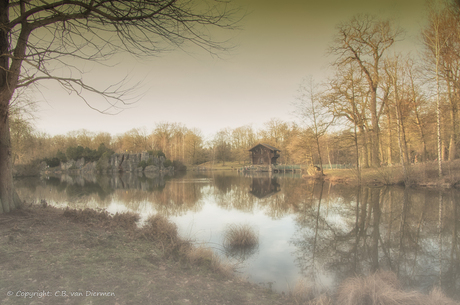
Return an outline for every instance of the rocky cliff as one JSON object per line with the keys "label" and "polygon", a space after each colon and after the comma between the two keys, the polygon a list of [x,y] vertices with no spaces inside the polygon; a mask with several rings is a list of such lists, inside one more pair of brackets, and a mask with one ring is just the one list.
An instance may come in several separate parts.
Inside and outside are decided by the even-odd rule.
{"label": "rocky cliff", "polygon": [[[151,156],[146,152],[138,153],[133,154],[129,153],[118,153],[101,157],[97,162],[85,162],[84,157],[76,161],[72,160],[61,164],[59,169],[50,169],[54,172],[67,172],[71,171],[80,172],[85,172],[94,173],[92,172],[108,173],[143,172],[150,175],[161,172],[166,172],[173,171],[173,167],[164,168],[165,157],[162,156],[158,157]],[[144,166],[139,166],[140,162]],[[45,169],[45,171],[49,171],[49,169]]]}

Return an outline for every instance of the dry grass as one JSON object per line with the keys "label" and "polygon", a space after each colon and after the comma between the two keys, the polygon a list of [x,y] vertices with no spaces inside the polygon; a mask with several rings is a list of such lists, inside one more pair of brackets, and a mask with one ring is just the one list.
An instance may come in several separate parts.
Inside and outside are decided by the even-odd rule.
{"label": "dry grass", "polygon": [[140,230],[140,234],[142,237],[154,242],[163,250],[163,255],[167,257],[171,256],[175,258],[189,263],[194,265],[207,267],[213,271],[225,276],[230,276],[233,272],[233,267],[227,263],[222,261],[211,249],[203,246],[193,246],[191,242],[180,238],[177,231],[177,226],[165,217],[160,215],[155,215],[148,220],[146,225]]}
{"label": "dry grass", "polygon": [[439,289],[435,289],[428,295],[424,295],[416,291],[403,291],[399,282],[395,274],[387,271],[380,271],[367,277],[358,277],[350,278],[340,285],[337,295],[336,303],[346,305],[433,305],[437,304],[450,305],[458,304],[445,296]]}
{"label": "dry grass", "polygon": [[188,241],[181,239],[178,234],[177,227],[174,223],[170,222],[166,217],[159,215],[155,215],[148,219],[146,225],[139,230],[137,234],[141,237],[151,241],[155,243],[162,250],[164,257],[171,257],[180,258],[186,255],[192,244]]}
{"label": "dry grass", "polygon": [[192,247],[187,251],[187,255],[188,261],[192,264],[200,266],[209,266],[213,271],[229,277],[233,274],[234,268],[227,262],[223,262],[210,248],[202,246],[195,246],[197,247]]}
{"label": "dry grass", "polygon": [[299,304],[312,305],[332,305],[333,303],[331,298],[325,294],[320,294],[311,287],[309,283],[304,280],[299,280],[290,292],[290,297],[294,302],[296,304],[301,305]]}
{"label": "dry grass", "polygon": [[228,225],[224,233],[224,246],[229,247],[252,247],[258,244],[258,235],[251,226],[246,224],[238,225]]}
{"label": "dry grass", "polygon": [[91,209],[87,208],[82,210],[65,208],[63,215],[66,217],[71,219],[76,222],[88,224],[93,224],[94,226],[116,228],[114,227],[121,228],[128,230],[135,230],[137,226],[136,224],[139,219],[138,215],[134,213],[126,213],[111,215],[106,211],[98,211]]}
{"label": "dry grass", "polygon": [[[184,256],[179,256],[179,260],[167,258],[161,255],[162,251],[159,240],[167,247],[166,242],[174,237],[175,227],[160,217],[148,225],[163,229],[159,237],[155,237],[155,232],[137,228],[127,230],[117,226],[118,221],[134,224],[132,215],[115,216],[87,211],[66,211],[66,217],[63,217],[63,210],[51,207],[34,206],[0,215],[0,269],[0,305],[43,304],[55,305],[106,304],[218,304],[277,305],[286,304],[284,297],[238,279],[224,277],[205,266],[191,265]],[[51,296],[29,298],[9,296],[8,291],[38,292],[50,290]],[[73,291],[85,295],[86,290],[113,292],[115,296],[105,297],[73,297],[68,294]],[[55,297],[55,292],[67,290],[67,297]],[[194,252],[194,260],[198,263],[201,249]],[[213,263],[214,269],[219,271],[217,263]],[[205,255],[209,255],[210,251],[204,251]]]}
{"label": "dry grass", "polygon": [[[402,165],[385,166],[378,168],[369,168],[361,169],[361,183],[369,185],[389,185],[404,184],[435,187],[450,187],[460,184],[460,159],[453,161],[447,161],[443,162],[443,177],[439,179],[438,172],[438,164],[435,162],[430,162],[413,164],[407,167],[407,182],[405,180]],[[325,170],[326,176],[323,178],[334,183],[349,183],[353,184],[358,182],[358,178],[356,169],[334,169],[334,170]]]}
{"label": "dry grass", "polygon": [[223,245],[225,251],[228,256],[239,259],[240,260],[244,260],[256,252],[258,247],[258,235],[255,231],[250,225],[244,224],[239,225],[231,224],[233,225],[228,225],[224,232],[224,236]]}

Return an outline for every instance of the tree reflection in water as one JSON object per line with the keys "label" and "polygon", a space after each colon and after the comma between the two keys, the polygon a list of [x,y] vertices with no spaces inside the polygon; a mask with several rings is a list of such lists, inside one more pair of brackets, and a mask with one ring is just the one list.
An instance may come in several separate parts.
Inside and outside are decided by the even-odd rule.
{"label": "tree reflection in water", "polygon": [[296,216],[297,230],[291,241],[296,247],[296,262],[304,277],[315,279],[316,288],[320,289],[324,286],[335,287],[350,276],[370,274],[380,269],[393,271],[407,288],[420,289],[427,292],[434,286],[440,286],[450,297],[459,298],[459,253],[457,229],[459,218],[458,212],[459,196],[458,191],[441,192],[426,190],[421,191],[407,188],[390,187],[380,188],[358,187],[340,190],[344,192],[353,192],[355,196],[348,196],[349,200],[342,201],[347,195],[341,198],[336,198],[325,205],[322,198],[327,196],[331,199],[334,194],[324,189],[322,183],[315,183],[310,194],[304,201],[304,210]]}
{"label": "tree reflection in water", "polygon": [[274,289],[283,290],[288,281],[291,288],[299,274],[319,290],[334,288],[347,278],[356,275],[366,275],[378,269],[394,271],[406,288],[413,288],[429,291],[434,285],[440,285],[446,294],[460,300],[459,273],[460,275],[458,231],[460,192],[455,189],[445,191],[421,190],[399,187],[354,187],[347,185],[333,185],[315,180],[306,181],[294,175],[273,175],[211,172],[207,173],[188,173],[184,176],[169,177],[165,176],[143,177],[131,174],[108,176],[72,176],[64,175],[42,179],[23,179],[15,182],[20,197],[29,202],[46,199],[49,204],[74,208],[116,208],[142,213],[159,213],[176,219],[189,215],[191,219],[203,219],[203,223],[195,225],[198,231],[208,221],[214,233],[212,242],[219,243],[225,222],[219,219],[228,219],[231,223],[240,222],[244,218],[260,232],[260,244],[258,250],[241,254],[243,259],[261,267],[248,268],[248,272],[261,274],[267,282],[274,282],[277,278],[269,278],[268,270],[281,281]]}

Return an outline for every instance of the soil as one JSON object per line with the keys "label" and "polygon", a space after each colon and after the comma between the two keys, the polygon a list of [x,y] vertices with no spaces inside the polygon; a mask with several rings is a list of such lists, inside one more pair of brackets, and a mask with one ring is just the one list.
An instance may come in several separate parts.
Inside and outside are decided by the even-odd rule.
{"label": "soil", "polygon": [[0,304],[7,304],[256,304],[290,304],[292,299],[247,282],[234,276],[213,270],[209,264],[195,263],[186,260],[180,255],[173,255],[166,250],[165,244],[146,237],[140,230],[134,227],[132,219],[109,217],[103,213],[83,214],[50,207],[45,203],[39,206],[32,206],[6,214],[0,214]]}

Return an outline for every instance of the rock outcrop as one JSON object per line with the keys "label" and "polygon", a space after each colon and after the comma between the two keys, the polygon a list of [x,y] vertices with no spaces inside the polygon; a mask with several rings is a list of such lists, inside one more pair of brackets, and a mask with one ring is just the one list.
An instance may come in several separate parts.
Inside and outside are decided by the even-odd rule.
{"label": "rock outcrop", "polygon": [[146,152],[138,153],[133,154],[127,153],[117,153],[110,156],[103,156],[98,162],[85,162],[84,158],[77,160],[71,160],[60,165],[60,170],[54,170],[54,172],[79,172],[94,173],[98,172],[106,174],[113,173],[133,173],[138,172],[141,176],[143,172],[149,174],[150,177],[160,173],[173,171],[173,167],[164,168],[164,163],[166,159],[162,156],[158,157],[151,156]]}

